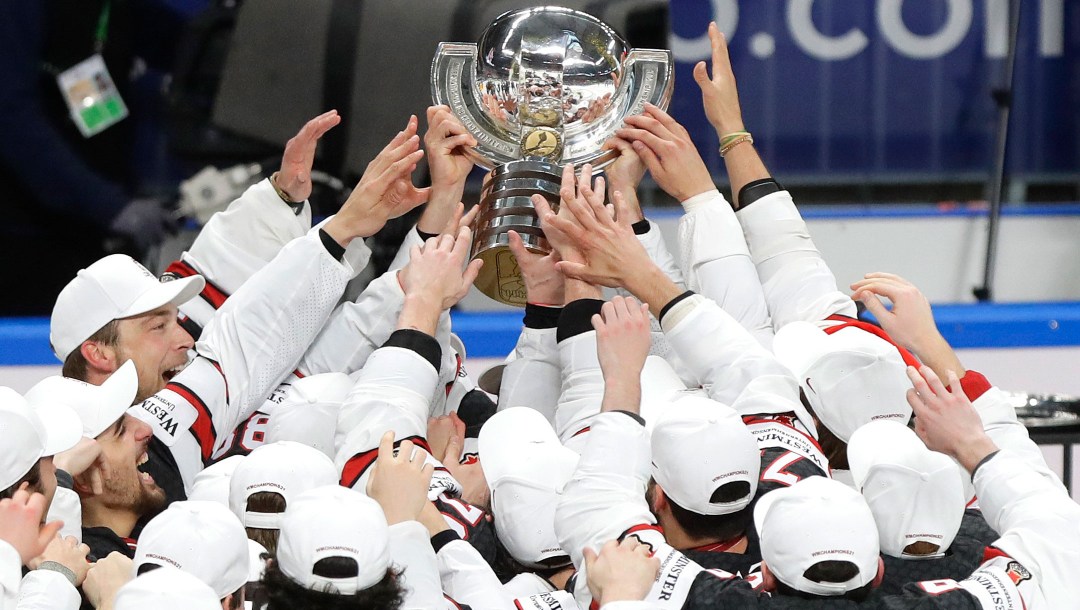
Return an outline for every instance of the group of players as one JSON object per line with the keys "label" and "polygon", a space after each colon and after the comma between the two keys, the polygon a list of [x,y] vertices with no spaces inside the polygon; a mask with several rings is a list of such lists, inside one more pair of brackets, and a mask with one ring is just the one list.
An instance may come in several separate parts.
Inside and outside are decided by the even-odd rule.
{"label": "group of players", "polygon": [[[713,68],[694,68],[708,117],[721,139],[732,199],[721,196],[686,130],[657,107],[629,119],[610,142],[620,157],[597,179],[589,166],[566,168],[557,211],[541,195],[532,198],[553,251],[545,256],[526,250],[516,232],[509,235],[529,295],[520,339],[505,363],[474,381],[465,370],[466,347],[453,335],[448,312],[467,292],[481,263],[467,263],[473,218],[460,203],[472,164],[462,150],[476,142],[445,107],[429,107],[422,147],[415,116],[373,160],[339,213],[312,228],[309,177],[319,137],[340,121],[334,110],[311,120],[286,146],[280,170],[210,220],[189,250],[158,279],[128,256],[111,255],[82,270],[56,298],[49,337],[64,369],[23,394],[0,389],[0,608],[216,609],[459,608],[487,609],[652,608],[1069,608],[1080,598],[1080,513],[999,390],[963,364],[939,334],[924,296],[902,277],[874,272],[842,292],[814,245],[790,194],[768,174],[745,131],[725,42],[712,24]],[[351,300],[342,295],[370,258],[363,239],[424,201],[427,205],[390,269]],[[675,255],[638,207],[636,189],[645,171],[684,208]],[[410,175],[426,154],[433,185],[417,189]],[[878,327],[857,318],[856,300],[877,317]]]}

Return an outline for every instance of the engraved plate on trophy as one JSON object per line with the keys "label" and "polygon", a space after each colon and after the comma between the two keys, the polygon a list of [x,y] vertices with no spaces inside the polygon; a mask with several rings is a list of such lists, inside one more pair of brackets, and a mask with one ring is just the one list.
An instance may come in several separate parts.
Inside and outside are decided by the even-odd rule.
{"label": "engraved plate on trophy", "polygon": [[560,7],[542,7],[512,11],[501,15],[483,32],[478,44],[440,43],[432,65],[432,96],[435,103],[448,105],[478,143],[467,152],[475,163],[491,171],[481,192],[480,211],[474,223],[472,257],[486,261],[474,285],[486,295],[505,304],[524,306],[527,297],[516,259],[508,248],[508,230],[519,232],[528,250],[541,253],[551,252],[530,197],[541,193],[556,209],[563,165],[591,163],[598,170],[613,162],[618,152],[601,148],[628,116],[641,113],[647,102],[666,109],[673,87],[671,51],[650,49],[629,49],[623,38],[607,25],[588,14]]}

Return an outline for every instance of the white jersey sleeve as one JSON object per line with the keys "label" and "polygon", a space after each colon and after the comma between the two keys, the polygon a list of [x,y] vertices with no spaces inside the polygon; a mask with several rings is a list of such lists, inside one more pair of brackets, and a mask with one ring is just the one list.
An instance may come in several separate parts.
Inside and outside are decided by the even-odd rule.
{"label": "white jersey sleeve", "polygon": [[[686,288],[686,280],[682,269],[676,259],[671,253],[668,247],[658,224],[647,219],[643,222],[648,223],[648,230],[637,235],[639,241],[645,249],[651,259],[671,281],[681,288]],[[629,294],[620,289],[618,292],[625,295]]]}
{"label": "white jersey sleeve", "polygon": [[429,541],[426,528],[416,521],[409,521],[391,525],[389,529],[389,547],[391,563],[403,573],[401,582],[406,593],[401,609],[428,610],[445,607],[446,603],[440,583],[437,561]]}
{"label": "white jersey sleeve", "polygon": [[680,219],[679,228],[680,258],[687,282],[687,288],[715,301],[744,327],[765,349],[771,349],[773,330],[768,308],[755,265],[743,234],[743,230],[733,209],[716,189],[690,198],[682,204],[687,213]]}
{"label": "white jersey sleeve", "polygon": [[780,191],[765,196],[735,213],[739,220],[762,286],[774,328],[778,329],[793,321],[804,321],[818,323],[833,315],[855,316],[857,311],[854,301],[847,295],[838,290],[836,279],[813,242],[806,225],[788,192]]}
{"label": "white jersey sleeve", "polygon": [[396,272],[391,271],[383,274],[369,283],[356,300],[344,303],[337,307],[301,360],[299,370],[306,375],[334,372],[350,374],[361,369],[373,352],[387,340],[394,329],[404,301],[404,293],[398,281]]}
{"label": "white jersey sleeve", "polygon": [[[973,480],[983,513],[989,525],[1002,534],[993,546],[1007,554],[1028,572],[1047,602],[1046,608],[1067,608],[1080,598],[1080,582],[1076,577],[1076,566],[1080,565],[1080,506],[1044,477],[1033,473],[1026,459],[1007,450],[1003,450],[978,467]],[[1034,610],[1030,602],[1026,608]]]}
{"label": "white jersey sleeve", "polygon": [[[428,452],[427,460],[436,466],[429,495],[433,498],[443,491],[460,491],[460,486],[431,454],[426,438],[431,399],[438,382],[438,376],[431,361],[412,349],[391,345],[377,349],[360,372],[353,388],[346,397],[338,416],[335,462],[341,474],[341,485],[365,492],[371,465],[376,461],[381,437],[387,431],[395,431],[395,446],[407,439]],[[406,334],[422,335],[425,342],[434,343],[432,338],[417,331],[397,331]]]}
{"label": "white jersey sleeve", "polygon": [[504,588],[489,565],[472,545],[460,539],[455,539],[442,545],[436,552],[443,592],[458,602],[467,605],[473,610],[499,610],[513,607],[513,596]]}
{"label": "white jersey sleeve", "polygon": [[16,549],[4,540],[0,540],[0,610],[14,610],[16,607],[21,579],[21,559]]}
{"label": "white jersey sleeve", "polygon": [[207,326],[195,348],[199,355],[160,392],[131,409],[131,413],[151,425],[157,436],[171,448],[189,490],[195,474],[212,455],[218,438],[224,438],[257,408],[295,367],[301,356],[331,313],[353,272],[352,266],[332,258],[315,232],[287,244],[272,262],[256,273],[226,302]]}
{"label": "white jersey sleeve", "polygon": [[279,197],[268,179],[264,179],[247,189],[223,211],[214,214],[200,231],[194,242],[185,254],[185,258],[196,267],[206,279],[229,294],[233,294],[256,272],[273,259],[285,244],[306,234],[311,229],[311,207],[304,201],[299,214]]}
{"label": "white jersey sleeve", "polygon": [[562,375],[559,357],[559,350],[556,340],[556,328],[531,328],[523,326],[511,360],[507,363],[503,372],[498,399],[498,410],[522,406],[534,409],[543,414],[554,427],[556,407],[558,403]]}
{"label": "white jersey sleeve", "polygon": [[607,542],[637,529],[655,530],[655,520],[645,500],[646,487],[651,475],[648,432],[640,419],[623,412],[605,412],[594,416],[575,473],[564,489],[556,509],[555,528],[561,547],[568,551],[579,573],[583,565],[583,549],[589,547],[597,551]]}
{"label": "white jersey sleeve", "polygon": [[[1031,440],[1026,428],[1017,418],[1015,409],[1006,394],[996,387],[991,387],[971,402],[982,420],[985,431],[998,447],[1009,451],[1013,456],[1023,459],[1030,469],[1044,478],[1049,485],[1063,494],[1068,494],[1057,474],[1049,468],[1039,447]],[[965,378],[973,372],[969,371]]]}
{"label": "white jersey sleeve", "polygon": [[81,603],[81,598],[77,589],[59,572],[39,569],[31,571],[23,577],[18,595],[18,601],[15,607],[19,610],[78,610]]}
{"label": "white jersey sleeve", "polygon": [[813,430],[813,423],[800,402],[798,383],[791,373],[735,319],[714,302],[699,295],[692,295],[675,304],[666,312],[662,321],[668,340],[684,364],[692,369],[703,382],[710,397],[733,408],[741,415],[776,414],[794,412],[808,429]]}
{"label": "white jersey sleeve", "polygon": [[596,350],[596,331],[589,331],[564,339],[558,343],[558,348],[561,370],[561,389],[555,413],[555,430],[561,442],[571,448],[579,451],[583,438],[577,438],[590,428],[591,422],[600,411],[603,396],[604,384]]}
{"label": "white jersey sleeve", "polygon": [[60,531],[60,535],[65,538],[71,535],[81,542],[82,538],[82,512],[81,501],[77,492],[62,486],[57,486],[53,500],[49,507],[48,514],[45,520],[46,523],[59,520],[65,523]]}

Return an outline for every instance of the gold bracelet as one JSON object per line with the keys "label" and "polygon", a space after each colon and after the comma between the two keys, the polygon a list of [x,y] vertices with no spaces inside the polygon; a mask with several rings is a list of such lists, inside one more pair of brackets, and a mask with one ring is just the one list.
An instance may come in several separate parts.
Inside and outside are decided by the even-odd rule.
{"label": "gold bracelet", "polygon": [[721,147],[719,153],[722,158],[735,147],[743,143],[753,143],[753,137],[748,134],[738,137]]}
{"label": "gold bracelet", "polygon": [[284,202],[291,205],[294,204],[299,203],[291,198],[286,192],[277,185],[276,180],[278,174],[277,170],[270,176],[269,180],[273,188],[279,197]]}

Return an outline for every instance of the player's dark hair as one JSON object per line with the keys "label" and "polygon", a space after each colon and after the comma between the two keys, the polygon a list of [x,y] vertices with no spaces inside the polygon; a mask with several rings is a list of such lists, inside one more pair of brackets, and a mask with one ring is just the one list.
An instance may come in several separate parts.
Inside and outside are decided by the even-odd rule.
{"label": "player's dark hair", "polygon": [[[706,515],[692,511],[681,506],[667,495],[667,502],[670,507],[672,515],[678,525],[691,537],[701,539],[731,540],[745,534],[751,522],[752,514],[752,504],[736,512],[720,515]],[[709,502],[731,502],[747,496],[750,492],[749,482],[740,481],[727,484],[714,491]],[[647,500],[651,506],[657,485],[653,479],[647,489]]]}
{"label": "player's dark hair", "polygon": [[[286,506],[285,497],[276,492],[256,492],[247,499],[246,511],[250,512],[275,514],[284,513]],[[266,529],[250,527],[245,527],[248,538],[262,545],[271,556],[276,555],[278,541],[280,534],[280,529]]]}
{"label": "player's dark hair", "polygon": [[800,387],[800,399],[803,405],[812,416],[818,433],[818,441],[823,453],[828,460],[831,469],[850,470],[847,453],[847,443],[838,437],[821,422],[803,391]]}
{"label": "player's dark hair", "polygon": [[[820,583],[824,582],[837,583],[845,582],[855,577],[859,571],[856,564],[846,561],[825,560],[812,565],[802,575],[809,580]],[[833,600],[840,599],[859,602],[866,600],[869,596],[874,586],[874,581],[838,596],[825,596],[799,591],[789,586],[777,579],[777,594],[813,600]]]}
{"label": "player's dark hair", "polygon": [[[82,353],[80,344],[66,358],[62,367],[62,376],[82,381],[87,381],[89,365]],[[105,344],[110,347],[116,347],[119,343],[119,320],[112,320],[88,338],[87,341]]]}
{"label": "player's dark hair", "polygon": [[13,484],[0,492],[0,499],[5,499],[12,498],[19,488],[24,482],[29,484],[28,492],[44,493],[44,489],[41,481],[40,468],[40,460],[34,462],[29,471]]}
{"label": "player's dark hair", "polygon": [[[293,581],[280,570],[276,560],[272,560],[268,566],[262,578],[263,593],[267,602],[266,610],[354,610],[359,607],[368,610],[397,610],[404,604],[405,592],[400,583],[401,572],[389,567],[382,580],[368,588],[349,595],[338,594],[325,590],[309,589]],[[347,567],[346,562],[351,561],[352,574],[356,573],[357,567],[355,561],[342,557],[332,557],[321,560],[316,566],[316,572],[326,575],[343,572]]]}

